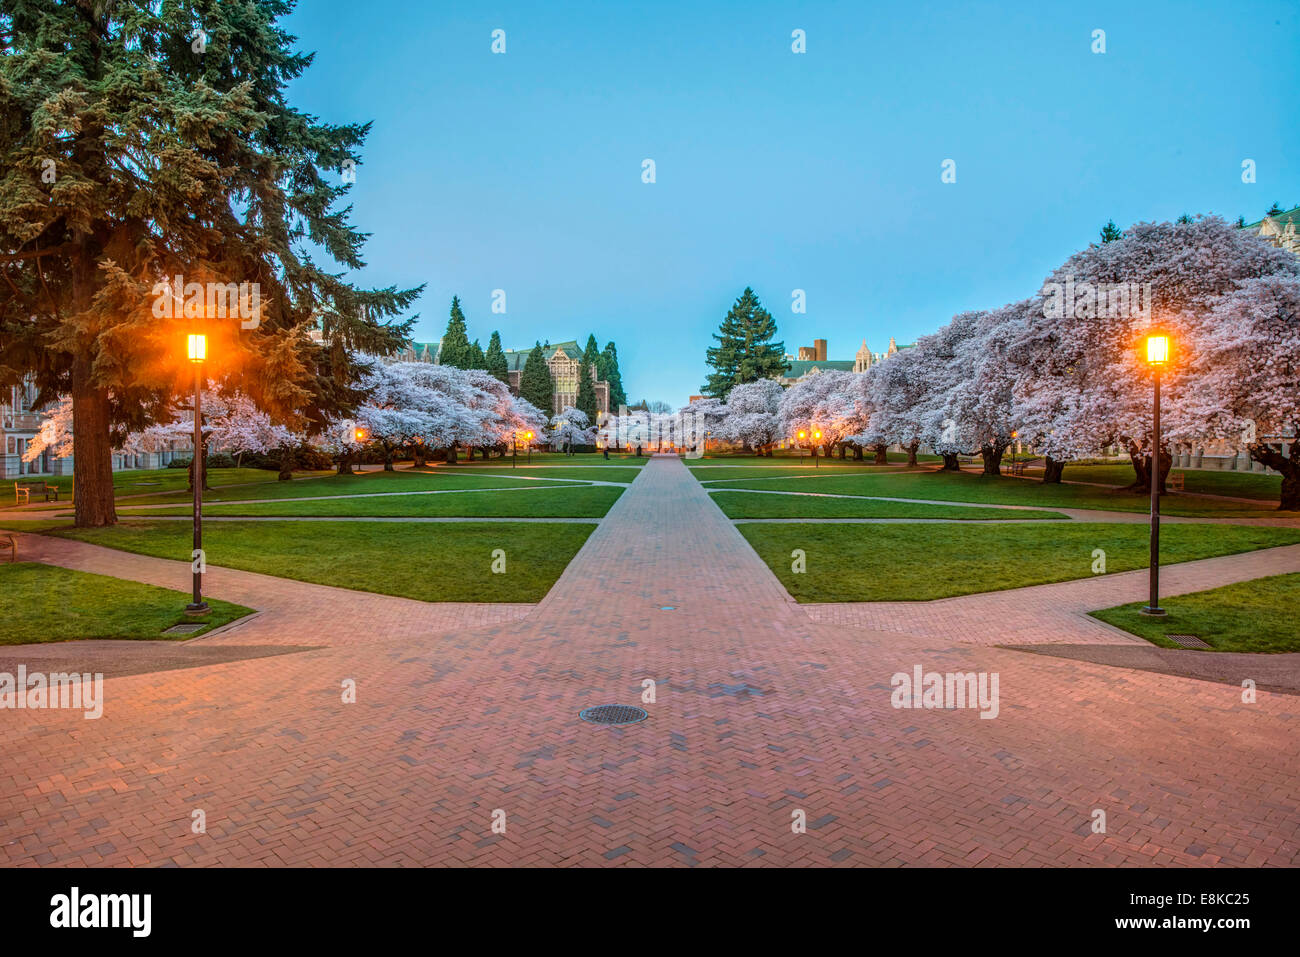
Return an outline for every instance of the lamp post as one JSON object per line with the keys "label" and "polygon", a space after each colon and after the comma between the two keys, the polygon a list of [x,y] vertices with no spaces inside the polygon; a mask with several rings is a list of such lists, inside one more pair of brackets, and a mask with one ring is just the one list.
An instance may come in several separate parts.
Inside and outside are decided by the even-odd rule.
{"label": "lamp post", "polygon": [[803,429],[798,432],[799,445],[801,456],[801,464],[804,457],[805,446],[804,445],[804,441],[806,437],[806,433]]}
{"label": "lamp post", "polygon": [[206,564],[202,557],[202,517],[203,457],[201,417],[201,391],[203,380],[203,365],[206,359],[206,336],[202,334],[189,334],[188,339],[188,358],[194,368],[193,416],[194,420],[194,452],[192,462],[193,512],[192,601],[186,608],[187,614],[196,615],[206,614],[210,609],[202,597],[202,570]]}
{"label": "lamp post", "polygon": [[812,450],[815,468],[818,468],[817,444],[820,440],[822,436],[820,430],[814,431],[814,442]]}
{"label": "lamp post", "polygon": [[525,432],[525,437],[528,444],[527,464],[531,466],[531,441],[535,434],[531,431]]}
{"label": "lamp post", "polygon": [[1161,618],[1167,614],[1159,605],[1159,523],[1160,417],[1160,392],[1161,370],[1169,362],[1170,348],[1170,337],[1165,333],[1153,332],[1145,339],[1145,359],[1152,370],[1153,388],[1153,417],[1151,447],[1151,460],[1149,469],[1150,491],[1150,592],[1148,605],[1140,610],[1142,615]]}
{"label": "lamp post", "polygon": [[[367,433],[365,429],[361,427],[356,427],[354,430],[354,439],[359,444],[363,443],[367,437]],[[356,471],[359,474],[361,470],[360,454],[358,454],[358,458]]]}

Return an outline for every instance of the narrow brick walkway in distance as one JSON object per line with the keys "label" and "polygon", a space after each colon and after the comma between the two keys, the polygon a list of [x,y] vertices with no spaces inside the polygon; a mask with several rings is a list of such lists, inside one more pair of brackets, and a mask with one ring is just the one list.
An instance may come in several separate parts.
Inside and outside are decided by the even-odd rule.
{"label": "narrow brick walkway in distance", "polygon": [[[408,603],[376,597],[351,615],[316,614],[309,642],[300,622],[261,616],[229,640],[324,645],[320,650],[109,680],[102,720],[56,711],[0,712],[0,860],[11,864],[590,865],[1293,865],[1300,862],[1295,768],[1300,765],[1300,698],[1264,693],[1248,705],[1235,687],[920,635],[817,623],[798,607],[680,463],[666,457],[649,462],[545,599],[520,619],[440,631],[438,622],[402,621]],[[897,709],[891,705],[891,676],[918,666],[927,671],[997,672],[999,716],[987,721],[975,710]],[[581,723],[577,712],[594,704],[640,704],[654,682],[648,720],[621,729]],[[207,833],[190,831],[195,809],[207,813]],[[344,705],[340,691],[348,680],[356,684],[357,703]],[[1096,809],[1106,811],[1107,834],[1091,833]],[[506,813],[506,834],[492,833],[493,811]],[[809,822],[806,834],[791,831],[799,813]],[[256,584],[231,577],[233,591]]]}

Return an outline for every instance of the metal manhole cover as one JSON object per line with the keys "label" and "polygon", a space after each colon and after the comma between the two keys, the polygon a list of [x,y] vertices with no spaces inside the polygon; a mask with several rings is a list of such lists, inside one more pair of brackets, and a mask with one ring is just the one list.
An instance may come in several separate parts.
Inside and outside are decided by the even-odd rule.
{"label": "metal manhole cover", "polygon": [[163,631],[163,634],[189,634],[200,630],[207,627],[207,623],[181,623],[173,626]]}
{"label": "metal manhole cover", "polygon": [[1197,636],[1186,634],[1167,634],[1165,637],[1183,647],[1203,649],[1209,649],[1212,647]]}
{"label": "metal manhole cover", "polygon": [[648,715],[646,711],[637,707],[618,705],[603,705],[582,710],[579,715],[582,720],[599,724],[616,725],[636,723],[646,719]]}

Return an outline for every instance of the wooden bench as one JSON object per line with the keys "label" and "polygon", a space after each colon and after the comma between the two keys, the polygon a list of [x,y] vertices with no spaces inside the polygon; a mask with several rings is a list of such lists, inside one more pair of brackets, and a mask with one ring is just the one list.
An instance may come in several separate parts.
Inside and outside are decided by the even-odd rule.
{"label": "wooden bench", "polygon": [[1167,476],[1166,485],[1166,489],[1172,491],[1184,491],[1185,485],[1185,474],[1180,471],[1170,471]]}
{"label": "wooden bench", "polygon": [[43,496],[44,502],[58,501],[59,491],[58,487],[51,485],[43,480],[28,480],[14,482],[16,504],[30,504],[30,499],[33,492]]}
{"label": "wooden bench", "polygon": [[1025,469],[1025,461],[1014,461],[1011,466],[1011,474],[1014,476],[1023,476]]}

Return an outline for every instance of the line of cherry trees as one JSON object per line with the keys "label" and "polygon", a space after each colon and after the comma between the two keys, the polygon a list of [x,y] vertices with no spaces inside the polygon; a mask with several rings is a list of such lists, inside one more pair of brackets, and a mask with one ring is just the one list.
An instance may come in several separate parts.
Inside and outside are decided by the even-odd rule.
{"label": "line of cherry trees", "polygon": [[1282,474],[1281,508],[1300,509],[1300,374],[1300,259],[1214,216],[1171,223],[1138,223],[1119,236],[1076,253],[1050,275],[1035,296],[991,310],[962,312],[931,336],[862,373],[824,371],[784,389],[770,379],[734,386],[725,400],[705,399],[682,410],[706,419],[711,435],[763,451],[780,441],[820,432],[825,455],[838,447],[860,458],[867,449],[883,462],[886,448],[897,444],[914,456],[923,445],[943,457],[945,469],[956,469],[958,454],[981,454],[986,474],[999,474],[1003,452],[1017,440],[1045,457],[1044,482],[1059,482],[1065,463],[1116,447],[1127,451],[1135,472],[1134,489],[1149,489],[1152,478],[1152,380],[1138,347],[1153,325],[1172,335],[1172,359],[1162,371],[1162,441],[1154,472],[1162,488],[1176,447],[1222,440]]}
{"label": "line of cherry trees", "polygon": [[[501,450],[530,431],[537,437],[545,436],[548,417],[525,399],[511,394],[507,385],[486,371],[417,362],[384,363],[372,360],[357,383],[367,396],[356,408],[355,416],[331,419],[320,433],[308,436],[275,421],[244,394],[209,386],[201,397],[205,454],[223,451],[272,455],[280,462],[280,478],[288,479],[302,450],[311,448],[335,458],[340,473],[348,473],[363,451],[377,450],[390,470],[396,457],[410,455],[420,467],[433,455],[455,460],[458,450]],[[123,453],[136,454],[165,451],[193,444],[193,410],[188,404],[176,407],[166,421],[127,435],[120,446]],[[58,458],[72,453],[72,402],[65,398],[48,413],[41,429],[23,457],[31,461],[48,449]]]}

